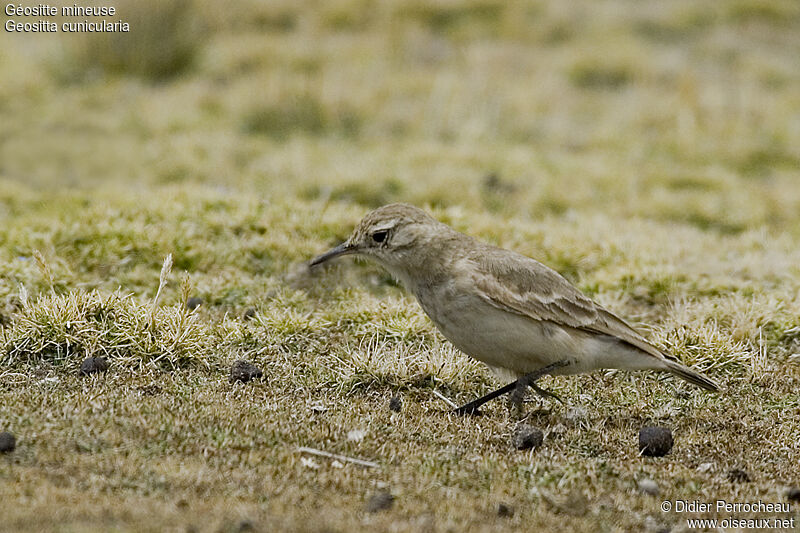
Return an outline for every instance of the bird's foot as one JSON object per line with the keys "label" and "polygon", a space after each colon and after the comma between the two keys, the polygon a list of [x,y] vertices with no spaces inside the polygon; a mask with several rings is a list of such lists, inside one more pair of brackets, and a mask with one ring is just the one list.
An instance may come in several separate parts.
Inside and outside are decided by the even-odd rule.
{"label": "bird's foot", "polygon": [[531,383],[530,386],[539,396],[547,398],[552,398],[556,400],[563,405],[564,401],[560,397],[553,393],[540,387],[535,383]]}
{"label": "bird's foot", "polygon": [[530,374],[520,378],[516,381],[513,389],[509,395],[508,401],[510,406],[520,408],[523,403],[529,386],[535,386],[534,382],[530,378]]}
{"label": "bird's foot", "polygon": [[549,365],[528,374],[478,399],[464,405],[453,410],[453,414],[464,415],[482,415],[478,408],[487,402],[504,394],[511,393],[509,400],[511,404],[520,407],[522,404],[528,387],[533,388],[540,396],[554,398],[563,404],[563,401],[554,394],[541,388],[536,385],[536,381],[543,376],[558,368],[569,365],[572,361],[565,359]]}
{"label": "bird's foot", "polygon": [[553,370],[569,365],[569,360],[561,360],[525,375],[518,379],[509,397],[510,404],[518,407],[522,405],[528,387],[532,388],[540,397],[547,398],[552,398],[563,404],[563,400],[555,394],[538,386],[536,381]]}

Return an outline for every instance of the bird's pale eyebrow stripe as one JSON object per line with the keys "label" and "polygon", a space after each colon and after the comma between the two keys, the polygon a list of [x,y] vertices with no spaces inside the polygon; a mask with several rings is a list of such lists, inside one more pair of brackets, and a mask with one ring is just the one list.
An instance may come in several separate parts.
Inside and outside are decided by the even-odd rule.
{"label": "bird's pale eyebrow stripe", "polygon": [[392,221],[392,222],[384,224],[370,228],[370,231],[373,233],[382,231],[386,231],[394,227],[395,225],[395,221]]}

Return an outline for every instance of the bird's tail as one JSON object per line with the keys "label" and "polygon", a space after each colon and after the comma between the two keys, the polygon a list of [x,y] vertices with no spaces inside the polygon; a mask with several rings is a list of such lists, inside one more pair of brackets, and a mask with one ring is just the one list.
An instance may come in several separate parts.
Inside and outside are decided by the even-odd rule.
{"label": "bird's tail", "polygon": [[671,360],[667,359],[664,362],[668,371],[687,381],[704,389],[715,392],[719,391],[719,387],[715,382],[703,375],[681,364]]}

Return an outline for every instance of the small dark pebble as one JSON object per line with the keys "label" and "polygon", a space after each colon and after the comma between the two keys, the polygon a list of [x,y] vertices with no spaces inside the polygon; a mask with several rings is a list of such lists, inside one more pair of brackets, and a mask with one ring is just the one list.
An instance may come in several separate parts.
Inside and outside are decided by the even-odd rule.
{"label": "small dark pebble", "polygon": [[0,432],[0,453],[6,453],[14,451],[16,446],[16,438],[12,433],[8,432]]}
{"label": "small dark pebble", "polygon": [[525,450],[540,446],[543,441],[543,435],[542,431],[532,426],[526,424],[522,424],[518,426],[513,435],[512,440],[514,447],[519,450]]}
{"label": "small dark pebble", "polygon": [[728,471],[727,476],[728,480],[735,483],[744,483],[750,481],[750,477],[748,473],[742,469],[736,468]]}
{"label": "small dark pebble", "polygon": [[390,509],[393,505],[395,498],[389,491],[383,490],[372,495],[368,500],[365,506],[365,511],[372,513]]}
{"label": "small dark pebble", "polygon": [[666,455],[672,448],[674,443],[672,433],[669,428],[659,427],[645,427],[640,430],[638,438],[639,440],[639,449],[641,454],[647,456],[654,456],[658,457]]}
{"label": "small dark pebble", "polygon": [[263,373],[261,369],[243,360],[238,360],[233,363],[231,370],[230,379],[231,383],[238,381],[245,383],[250,381],[253,379],[262,377]]}
{"label": "small dark pebble", "polygon": [[252,521],[247,519],[242,519],[237,525],[235,530],[239,533],[249,532],[255,530],[255,526]]}
{"label": "small dark pebble", "polygon": [[81,364],[79,372],[79,375],[86,376],[97,373],[102,373],[107,371],[109,367],[107,360],[103,357],[87,357]]}
{"label": "small dark pebble", "polygon": [[497,517],[508,518],[513,517],[514,513],[514,508],[507,504],[503,503],[499,503],[497,509]]}
{"label": "small dark pebble", "polygon": [[186,307],[191,310],[193,310],[203,304],[203,299],[200,297],[192,297],[187,300]]}
{"label": "small dark pebble", "polygon": [[496,173],[490,173],[483,178],[483,182],[482,184],[484,189],[490,192],[508,194],[515,192],[516,188],[513,184],[504,180]]}
{"label": "small dark pebble", "polygon": [[402,401],[400,397],[398,396],[394,396],[390,399],[389,404],[389,409],[392,411],[396,412],[400,412],[402,408]]}
{"label": "small dark pebble", "polygon": [[243,320],[251,320],[255,318],[258,311],[254,308],[248,308],[243,314],[242,316]]}
{"label": "small dark pebble", "polygon": [[787,491],[786,496],[789,501],[797,503],[800,503],[800,487],[792,487]]}

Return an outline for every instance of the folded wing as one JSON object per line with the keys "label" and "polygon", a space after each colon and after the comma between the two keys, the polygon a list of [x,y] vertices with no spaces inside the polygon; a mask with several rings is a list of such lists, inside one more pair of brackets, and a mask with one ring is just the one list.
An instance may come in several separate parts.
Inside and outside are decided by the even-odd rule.
{"label": "folded wing", "polygon": [[490,247],[469,258],[479,264],[479,268],[473,270],[476,276],[473,281],[485,296],[489,303],[501,309],[539,320],[548,321],[578,329],[611,336],[631,345],[652,356],[661,359],[673,359],[646,340],[627,323],[587,297],[554,270],[526,256]]}

